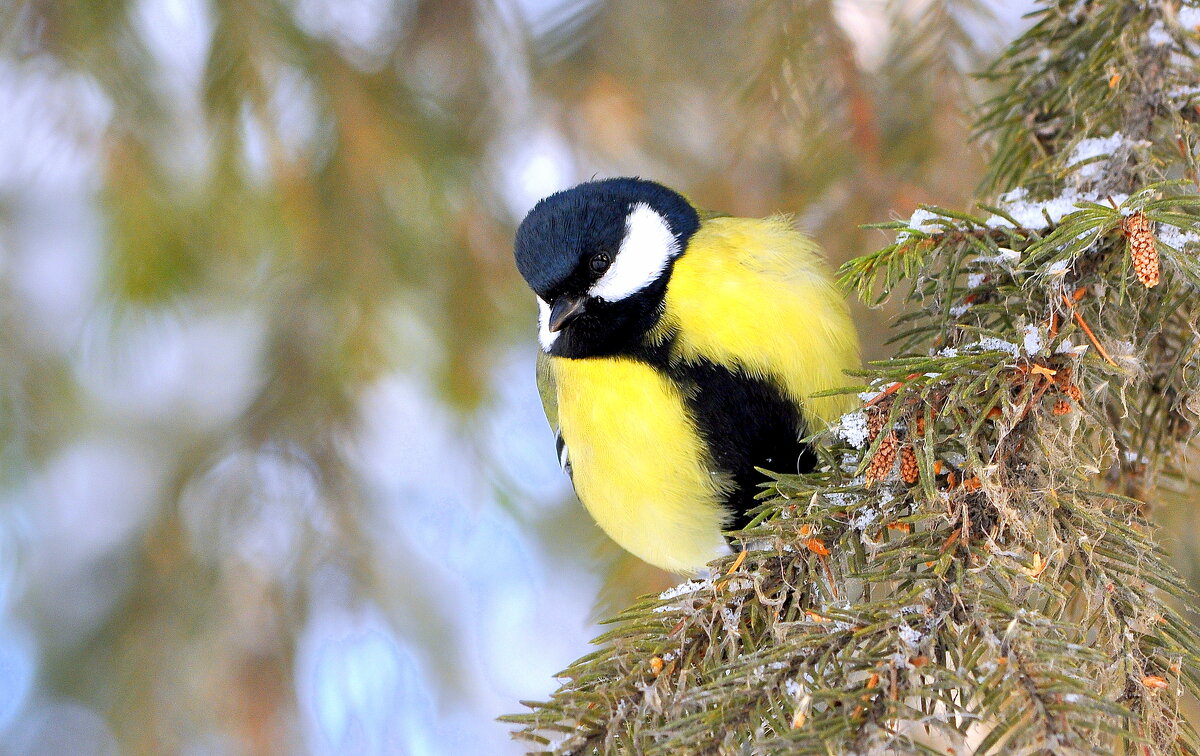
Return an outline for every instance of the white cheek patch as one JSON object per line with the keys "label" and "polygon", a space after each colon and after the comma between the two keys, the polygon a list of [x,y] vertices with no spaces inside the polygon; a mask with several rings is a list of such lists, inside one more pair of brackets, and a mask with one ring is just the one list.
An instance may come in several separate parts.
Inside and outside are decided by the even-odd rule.
{"label": "white cheek patch", "polygon": [[611,302],[622,300],[654,283],[661,275],[670,261],[680,253],[678,243],[665,219],[645,203],[636,203],[626,221],[625,236],[610,268],[589,290],[589,295]]}
{"label": "white cheek patch", "polygon": [[549,323],[551,312],[551,306],[541,298],[537,297],[539,312],[539,341],[544,352],[548,353],[556,340],[559,334],[549,330]]}

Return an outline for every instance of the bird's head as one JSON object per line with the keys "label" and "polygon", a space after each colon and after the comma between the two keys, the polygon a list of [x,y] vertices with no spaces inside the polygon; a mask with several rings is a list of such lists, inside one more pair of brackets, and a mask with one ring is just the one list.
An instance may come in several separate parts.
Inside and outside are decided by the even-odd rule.
{"label": "bird's head", "polygon": [[541,200],[524,219],[516,234],[515,253],[517,268],[538,297],[540,312],[540,341],[544,351],[567,358],[621,353],[634,345],[658,320],[672,266],[699,225],[698,213],[683,196],[659,184],[636,178],[615,178],[584,183]]}

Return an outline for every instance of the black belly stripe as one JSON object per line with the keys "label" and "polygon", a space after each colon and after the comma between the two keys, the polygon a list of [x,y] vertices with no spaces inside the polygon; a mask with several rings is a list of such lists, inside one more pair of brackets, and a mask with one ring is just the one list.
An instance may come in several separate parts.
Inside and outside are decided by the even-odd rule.
{"label": "black belly stripe", "polygon": [[768,480],[756,467],[784,473],[811,472],[817,459],[810,448],[798,440],[806,433],[800,410],[781,390],[765,380],[708,361],[688,362],[671,361],[667,344],[654,347],[643,346],[634,356],[659,370],[684,389],[689,414],[706,443],[711,460],[717,469],[730,475],[735,487],[725,499],[732,516],[728,524],[731,529],[744,528],[751,519],[748,512],[760,503],[754,498],[761,490],[760,485]]}
{"label": "black belly stripe", "polygon": [[674,379],[692,388],[687,395],[688,410],[706,443],[715,466],[731,474],[735,487],[726,499],[733,515],[730,528],[743,528],[750,522],[749,511],[760,503],[755,498],[767,478],[754,468],[758,467],[784,473],[808,472],[815,464],[815,454],[798,439],[803,435],[803,423],[798,407],[767,381],[707,362],[676,365],[669,369]]}

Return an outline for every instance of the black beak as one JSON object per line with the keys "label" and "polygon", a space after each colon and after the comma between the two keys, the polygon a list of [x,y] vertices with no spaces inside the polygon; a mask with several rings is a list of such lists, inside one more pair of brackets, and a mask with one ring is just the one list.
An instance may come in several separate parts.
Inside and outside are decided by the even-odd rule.
{"label": "black beak", "polygon": [[574,319],[585,312],[586,296],[572,297],[564,295],[555,300],[551,309],[548,326],[549,332],[558,332]]}

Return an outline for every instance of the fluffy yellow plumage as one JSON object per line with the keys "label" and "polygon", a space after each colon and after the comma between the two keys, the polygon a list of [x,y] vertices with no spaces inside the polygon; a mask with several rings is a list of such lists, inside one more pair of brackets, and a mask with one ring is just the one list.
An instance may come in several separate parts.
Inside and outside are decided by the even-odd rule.
{"label": "fluffy yellow plumage", "polygon": [[692,573],[723,552],[721,495],[730,482],[709,468],[705,447],[687,415],[679,389],[651,367],[627,358],[576,359],[550,358],[557,391],[560,429],[570,451],[573,482],[579,497],[600,527],[619,545],[649,563],[674,572]]}
{"label": "fluffy yellow plumage", "polygon": [[850,409],[854,397],[842,396],[812,398],[813,394],[848,385],[844,371],[860,366],[858,338],[841,292],[831,281],[814,243],[792,226],[788,218],[757,219],[718,217],[704,222],[688,244],[687,253],[677,261],[667,288],[665,315],[655,333],[661,336],[673,328],[678,331],[672,357],[683,360],[708,359],[783,383],[793,401],[801,405],[811,428],[821,428]]}

